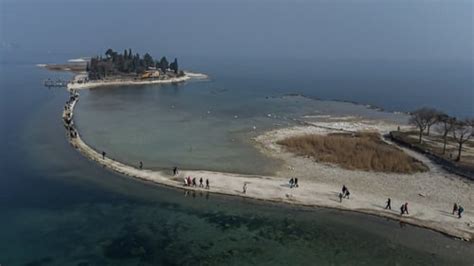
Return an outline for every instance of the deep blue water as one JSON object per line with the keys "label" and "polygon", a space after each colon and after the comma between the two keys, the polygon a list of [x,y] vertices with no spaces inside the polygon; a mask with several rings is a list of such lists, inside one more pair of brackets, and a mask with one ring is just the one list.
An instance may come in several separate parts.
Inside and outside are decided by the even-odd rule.
{"label": "deep blue water", "polygon": [[229,83],[229,88],[233,89],[231,84],[248,85],[260,91],[298,93],[327,100],[330,99],[343,100],[378,106],[390,111],[412,111],[421,106],[427,106],[439,109],[451,115],[465,117],[474,115],[474,107],[472,103],[474,98],[473,62],[469,60],[461,61],[365,60],[319,60],[315,59],[286,60],[284,65],[279,59],[230,59],[224,63],[220,59],[206,60],[209,64],[196,63],[190,59],[190,66],[206,73],[216,73],[216,79],[226,79]]}
{"label": "deep blue water", "polygon": [[[0,265],[138,265],[177,264],[286,265],[290,264],[391,265],[472,265],[474,258],[474,245],[449,238],[434,232],[375,217],[323,209],[300,209],[245,200],[204,194],[185,194],[181,191],[138,182],[112,173],[88,161],[70,147],[64,136],[60,114],[68,93],[60,89],[45,89],[40,82],[47,77],[70,77],[67,73],[50,73],[33,65],[51,60],[61,62],[75,55],[39,55],[29,60],[13,60],[3,57],[0,67],[1,115],[0,228]],[[409,66],[406,77],[389,73],[397,67],[390,65],[362,65],[348,78],[338,78],[336,71],[338,64],[326,67],[319,65],[317,75],[312,71],[309,79],[307,67],[286,68],[279,65],[263,68],[261,63],[255,63],[249,68],[240,60],[206,62],[201,60],[184,59],[182,64],[198,71],[209,73],[229,90],[241,89],[280,94],[298,92],[326,99],[332,98],[370,103],[394,110],[407,110],[422,104],[437,106],[453,113],[471,115],[472,92],[463,89],[471,85],[470,72],[461,66],[446,66],[448,74],[440,76],[445,66]],[[421,84],[424,89],[406,88],[406,84]],[[440,92],[447,87],[453,88],[451,95]],[[370,70],[379,78],[369,82]],[[421,79],[412,72],[420,72],[426,79]],[[355,63],[339,66],[347,69]],[[360,77],[360,72],[365,72],[365,78]],[[422,94],[427,97],[410,97]]]}

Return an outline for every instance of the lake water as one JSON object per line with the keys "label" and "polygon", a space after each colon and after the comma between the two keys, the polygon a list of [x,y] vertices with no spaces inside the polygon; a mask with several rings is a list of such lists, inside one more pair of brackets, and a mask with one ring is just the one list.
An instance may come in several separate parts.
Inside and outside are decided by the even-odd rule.
{"label": "lake water", "polygon": [[[0,173],[0,265],[103,265],[218,264],[240,265],[247,264],[272,265],[307,264],[358,265],[472,265],[474,261],[474,246],[430,231],[375,217],[331,210],[298,208],[206,194],[185,194],[181,191],[139,182],[111,173],[84,158],[69,146],[64,135],[60,114],[69,94],[63,90],[42,88],[41,81],[48,77],[70,77],[66,74],[50,73],[33,65],[47,61],[46,57],[24,62],[2,60],[0,81],[1,105],[2,169]],[[294,119],[306,114],[328,113],[335,115],[355,114],[397,121],[398,115],[380,113],[347,103],[321,102],[307,98],[282,96],[291,93],[300,93],[313,97],[359,101],[395,110],[405,110],[411,104],[403,105],[407,96],[402,90],[386,92],[385,97],[362,97],[361,91],[373,91],[380,86],[361,86],[366,82],[354,84],[354,90],[336,86],[340,81],[326,85],[296,78],[287,82],[279,67],[263,70],[261,75],[239,72],[243,67],[221,64],[213,63],[210,69],[203,61],[188,60],[190,68],[210,74],[211,82],[191,82],[183,86],[145,87],[92,90],[82,93],[78,109],[78,122],[85,139],[100,149],[106,149],[117,158],[132,162],[141,158],[158,169],[179,163],[187,167],[256,172],[273,170],[272,161],[260,156],[246,141],[261,130],[294,123]],[[461,99],[450,103],[459,114],[472,115],[472,109]],[[49,60],[65,61],[73,55],[48,55]],[[436,104],[436,100],[409,98],[419,104]],[[320,89],[311,92],[311,84]]]}
{"label": "lake water", "polygon": [[98,88],[81,92],[80,102],[75,110],[77,125],[85,141],[97,149],[106,151],[109,157],[135,165],[141,160],[147,168],[171,168],[174,164],[180,168],[259,174],[271,174],[282,164],[278,161],[274,161],[260,153],[256,147],[253,138],[267,130],[297,125],[308,116],[326,118],[326,116],[337,117],[355,116],[359,117],[384,120],[399,124],[406,123],[406,115],[381,112],[351,103],[317,100],[310,98],[283,92],[272,92],[270,83],[263,86],[259,84],[241,84],[236,81],[232,82],[217,77],[207,81],[191,81],[181,85],[126,86],[115,88]]}

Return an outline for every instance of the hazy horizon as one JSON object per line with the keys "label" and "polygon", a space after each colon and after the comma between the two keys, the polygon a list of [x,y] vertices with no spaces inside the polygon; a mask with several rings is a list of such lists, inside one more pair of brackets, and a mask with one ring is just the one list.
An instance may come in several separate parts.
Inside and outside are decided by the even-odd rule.
{"label": "hazy horizon", "polygon": [[252,87],[267,82],[274,90],[285,89],[327,99],[349,100],[383,107],[389,110],[408,111],[424,106],[434,107],[453,115],[473,116],[473,46],[472,1],[312,1],[297,1],[293,3],[285,1],[201,1],[197,3],[189,1],[88,1],[68,0],[64,1],[0,0],[0,31],[1,41],[0,63],[60,63],[71,58],[86,57],[103,54],[108,47],[120,52],[128,48],[142,55],[148,51],[155,59],[165,55],[170,59],[178,57],[181,68],[210,74],[214,79],[230,77],[257,81],[243,84]]}
{"label": "hazy horizon", "polygon": [[67,52],[88,55],[101,53],[108,47],[119,49],[131,48],[142,53],[149,51],[158,55],[185,56],[281,58],[343,60],[429,60],[472,61],[473,37],[472,10],[472,1],[330,1],[298,2],[276,1],[204,1],[197,3],[189,1],[135,1],[45,1],[37,2],[29,0],[11,1],[2,0],[1,5],[0,34],[2,42],[1,47],[3,51],[31,51],[56,53]]}

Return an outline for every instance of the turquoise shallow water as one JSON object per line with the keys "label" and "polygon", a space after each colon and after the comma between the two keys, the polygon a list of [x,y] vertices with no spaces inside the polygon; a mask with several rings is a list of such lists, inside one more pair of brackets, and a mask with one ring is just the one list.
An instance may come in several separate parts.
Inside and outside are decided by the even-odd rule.
{"label": "turquoise shallow water", "polygon": [[[1,127],[2,147],[0,151],[2,162],[0,176],[0,264],[5,265],[171,265],[175,264],[240,265],[250,264],[273,265],[348,265],[472,265],[474,258],[474,245],[446,237],[438,233],[375,217],[323,209],[307,209],[204,194],[186,194],[182,191],[139,182],[112,173],[90,162],[70,147],[65,138],[60,115],[67,93],[62,90],[49,90],[41,87],[41,81],[48,76],[58,77],[64,74],[51,74],[28,63],[1,65],[2,122]],[[210,86],[214,83],[192,83],[188,91],[187,86],[165,90],[144,87],[146,99],[156,94],[156,110],[167,112],[165,118],[155,118],[161,123],[168,115],[170,127],[178,124],[168,102],[159,100],[172,99],[181,117],[189,115],[193,120],[210,106],[190,105],[191,111],[182,107],[181,98],[160,96],[170,91],[185,98],[197,99],[196,93],[207,97],[209,91],[195,89],[191,86]],[[117,96],[105,98],[112,91],[91,91],[89,96],[81,96],[80,108],[84,108],[94,100],[103,101],[104,111],[116,110],[123,113],[135,112],[132,105],[124,106],[119,98],[137,97],[126,89],[117,89]],[[261,102],[264,110],[256,112],[250,108],[254,105],[251,101],[238,116],[252,121],[267,121],[266,112],[282,100],[275,95],[262,93],[252,101]],[[234,115],[234,110],[243,102],[221,101],[222,107],[215,103],[213,110],[230,109],[227,113],[217,112],[217,117],[209,120],[216,125]],[[238,129],[245,124],[229,119],[236,123],[236,136],[242,136]],[[107,104],[116,100],[120,108],[112,109]],[[80,124],[86,126],[86,115],[82,113]],[[259,113],[261,117],[245,116],[247,109],[249,114]],[[278,107],[295,108],[285,102]],[[145,114],[152,105],[148,103],[144,108]],[[256,128],[261,129],[266,122],[260,122]],[[268,118],[268,123],[272,128],[274,120]],[[28,79],[21,76],[17,73],[27,73]],[[105,114],[98,111],[98,120]],[[143,156],[140,149],[137,156]]]}

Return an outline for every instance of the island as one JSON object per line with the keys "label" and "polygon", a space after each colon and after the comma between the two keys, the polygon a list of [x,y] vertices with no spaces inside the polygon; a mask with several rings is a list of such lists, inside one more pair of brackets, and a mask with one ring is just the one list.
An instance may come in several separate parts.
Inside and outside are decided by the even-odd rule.
{"label": "island", "polygon": [[[80,89],[104,86],[135,85],[140,85],[183,82],[192,78],[202,79],[208,77],[203,74],[184,71],[179,68],[178,59],[176,58],[171,62],[164,56],[159,60],[155,60],[149,53],[145,53],[143,57],[138,53],[133,53],[132,49],[125,49],[123,53],[119,53],[110,48],[102,55],[96,56],[89,58],[82,58],[69,60],[67,64],[43,64],[37,65],[53,71],[68,71],[76,74],[72,80],[67,83],[67,89]],[[53,86],[55,85],[62,86],[63,82],[57,82],[45,81],[48,85]]]}

